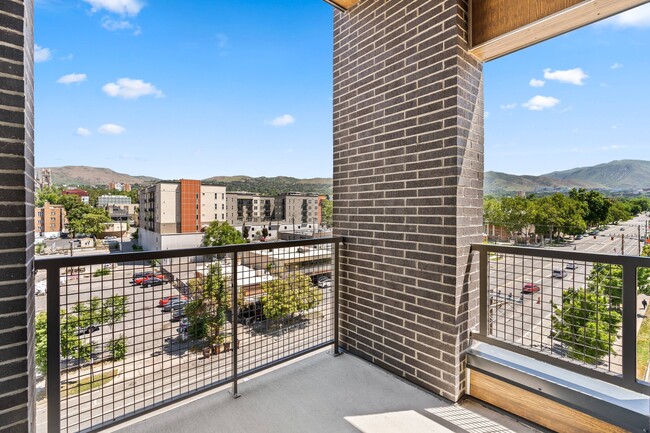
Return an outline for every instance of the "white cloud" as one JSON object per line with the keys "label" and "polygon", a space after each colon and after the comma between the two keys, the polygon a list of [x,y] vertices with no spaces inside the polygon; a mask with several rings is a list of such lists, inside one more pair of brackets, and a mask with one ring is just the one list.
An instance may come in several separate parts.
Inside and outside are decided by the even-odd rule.
{"label": "white cloud", "polygon": [[164,97],[163,92],[155,87],[153,84],[144,82],[144,81],[138,79],[124,78],[119,78],[116,83],[108,83],[101,88],[108,96],[115,97],[119,97],[125,99],[136,99],[145,96],[152,95],[158,98]]}
{"label": "white cloud", "polygon": [[98,132],[102,134],[114,135],[118,135],[123,133],[126,131],[125,128],[119,125],[115,124],[107,123],[109,124],[105,124],[101,125],[98,129]]}
{"label": "white cloud", "polygon": [[604,21],[604,23],[615,27],[624,28],[639,28],[650,27],[650,4],[646,4],[624,12]]}
{"label": "white cloud", "polygon": [[142,8],[144,7],[144,3],[139,0],[83,0],[87,3],[91,5],[93,13],[98,11],[103,10],[123,16],[137,16]]}
{"label": "white cloud", "polygon": [[76,135],[83,136],[87,136],[91,135],[91,131],[85,128],[81,127],[78,127],[76,131]]}
{"label": "white cloud", "polygon": [[40,62],[44,62],[49,60],[52,58],[52,54],[49,48],[40,47],[40,46],[35,44],[34,49],[34,61],[38,63]]}
{"label": "white cloud", "polygon": [[627,146],[617,145],[613,145],[609,146],[603,146],[602,145],[601,150],[605,151],[614,150],[618,150],[627,148]]}
{"label": "white cloud", "polygon": [[548,80],[554,80],[566,83],[577,85],[583,85],[585,80],[589,76],[580,68],[576,68],[568,70],[561,70],[553,71],[550,69],[544,69],[544,78]]}
{"label": "white cloud", "polygon": [[289,125],[295,123],[295,119],[292,115],[288,114],[284,114],[284,115],[277,117],[272,120],[267,122],[267,124],[269,124],[275,127],[280,127]]}
{"label": "white cloud", "polygon": [[102,18],[101,23],[102,27],[110,31],[125,30],[134,28],[132,24],[128,21],[124,20],[114,20],[106,16]]}
{"label": "white cloud", "polygon": [[80,74],[72,73],[73,74],[68,74],[61,77],[57,80],[57,83],[64,84],[69,84],[82,82],[86,80],[88,75],[84,74]]}
{"label": "white cloud", "polygon": [[500,105],[500,108],[506,110],[510,110],[516,108],[517,104],[518,103],[509,103],[511,104],[506,104]]}
{"label": "white cloud", "polygon": [[615,62],[617,63],[612,64],[610,68],[611,69],[613,70],[622,68],[623,66],[624,65],[619,63]]}
{"label": "white cloud", "polygon": [[559,99],[553,97],[537,95],[527,101],[527,102],[521,105],[527,109],[535,111],[540,111],[545,109],[550,108],[560,103]]}
{"label": "white cloud", "polygon": [[533,87],[543,87],[546,81],[535,79],[534,78],[530,80],[529,85]]}

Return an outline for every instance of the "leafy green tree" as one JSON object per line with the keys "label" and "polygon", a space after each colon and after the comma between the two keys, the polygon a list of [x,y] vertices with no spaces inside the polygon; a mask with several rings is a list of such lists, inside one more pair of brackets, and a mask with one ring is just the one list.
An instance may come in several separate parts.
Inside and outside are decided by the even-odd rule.
{"label": "leafy green tree", "polygon": [[607,218],[607,223],[615,223],[621,221],[625,221],[629,220],[632,216],[630,211],[623,201],[614,201],[612,206],[610,207]]}
{"label": "leafy green tree", "polygon": [[37,370],[44,375],[47,369],[47,316],[45,312],[41,312],[36,315],[35,328],[35,361]]}
{"label": "leafy green tree", "polygon": [[107,349],[111,354],[113,360],[116,361],[124,359],[126,357],[127,349],[127,339],[122,334],[118,338],[110,340],[107,345]]}
{"label": "leafy green tree", "polygon": [[[622,266],[611,264],[594,263],[593,269],[587,279],[587,285],[590,291],[604,294],[609,297],[610,302],[612,306],[618,307],[622,304],[623,290],[623,275]],[[638,268],[637,273],[637,293],[650,296],[650,268]],[[650,249],[646,245],[641,254],[646,256],[650,255]]]}
{"label": "leafy green tree", "polygon": [[102,302],[102,324],[107,324],[112,327],[124,318],[129,311],[128,308],[128,296],[114,295]]}
{"label": "leafy green tree", "polygon": [[292,273],[283,278],[279,278],[269,281],[263,283],[261,288],[264,293],[261,299],[264,316],[269,319],[277,319],[291,317],[297,313],[311,309],[317,306],[322,300],[322,294],[320,290],[312,284],[311,279],[304,275],[296,273]]}
{"label": "leafy green tree", "polygon": [[552,239],[558,232],[563,232],[567,234],[578,234],[583,232],[586,228],[586,224],[583,218],[586,212],[586,203],[578,201],[559,193],[539,198],[534,201],[535,205],[534,214],[534,223],[538,232],[541,229],[542,233],[547,233]]}
{"label": "leafy green tree", "polygon": [[242,235],[236,229],[226,222],[214,221],[204,230],[203,246],[216,246],[236,244],[240,244],[246,242]]}
{"label": "leafy green tree", "polygon": [[552,321],[554,332],[554,338],[567,346],[569,357],[593,364],[597,364],[607,353],[614,353],[613,348],[622,319],[621,315],[617,312],[609,309],[608,297],[598,292],[592,292],[581,288],[564,290],[562,296],[562,305],[553,305]]}
{"label": "leafy green tree", "polygon": [[610,207],[612,206],[612,202],[601,193],[597,191],[588,191],[583,188],[577,189],[573,188],[569,193],[569,197],[579,202],[585,203],[587,207],[586,212],[584,216],[584,220],[587,226],[597,226],[606,222]]}
{"label": "leafy green tree", "polygon": [[82,233],[96,237],[104,232],[106,223],[110,222],[111,220],[106,210],[94,208],[85,204],[79,203],[70,207],[70,211],[66,210],[68,222],[67,226],[68,230],[73,237],[80,233]]}
{"label": "leafy green tree", "polygon": [[52,204],[61,204],[62,196],[61,192],[61,188],[54,186],[47,186],[43,188],[36,191],[35,205],[38,207],[42,207],[46,201]]}
{"label": "leafy green tree", "polygon": [[325,199],[321,203],[321,223],[327,227],[333,227],[333,201]]}
{"label": "leafy green tree", "polygon": [[503,225],[510,234],[513,239],[517,233],[521,232],[530,225],[533,219],[531,202],[522,197],[517,197],[505,197],[501,200],[500,211],[500,217]]}
{"label": "leafy green tree", "polygon": [[198,339],[209,338],[211,342],[220,342],[222,338],[222,331],[226,324],[227,320],[227,314],[230,304],[230,292],[228,288],[228,279],[224,276],[220,265],[215,264],[210,266],[208,273],[203,279],[197,279],[194,295],[194,299],[185,307],[185,313],[190,323],[188,334],[191,338]]}

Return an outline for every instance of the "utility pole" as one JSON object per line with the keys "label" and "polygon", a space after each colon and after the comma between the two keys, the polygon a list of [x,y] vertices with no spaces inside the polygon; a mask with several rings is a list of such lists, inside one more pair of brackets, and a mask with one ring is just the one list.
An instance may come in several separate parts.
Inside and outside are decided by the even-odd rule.
{"label": "utility pole", "polygon": [[640,225],[636,228],[638,228],[638,243],[637,241],[638,249],[638,254],[640,257],[641,253],[641,227]]}
{"label": "utility pole", "polygon": [[621,255],[622,255],[626,254],[624,252],[624,241],[625,239],[624,234],[621,234]]}

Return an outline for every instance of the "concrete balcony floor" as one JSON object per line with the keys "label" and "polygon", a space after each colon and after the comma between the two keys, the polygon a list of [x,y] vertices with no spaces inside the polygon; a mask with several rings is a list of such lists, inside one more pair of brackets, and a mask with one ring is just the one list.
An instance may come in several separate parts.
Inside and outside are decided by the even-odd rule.
{"label": "concrete balcony floor", "polygon": [[121,433],[210,432],[249,433],[254,432],[275,433],[307,432],[314,433],[348,432],[355,433],[491,432],[537,432],[541,431],[505,414],[493,410],[471,400],[455,404],[430,394],[363,360],[350,354],[334,357],[322,351],[240,382],[239,388],[240,398],[233,400],[229,386],[160,410],[109,430]]}

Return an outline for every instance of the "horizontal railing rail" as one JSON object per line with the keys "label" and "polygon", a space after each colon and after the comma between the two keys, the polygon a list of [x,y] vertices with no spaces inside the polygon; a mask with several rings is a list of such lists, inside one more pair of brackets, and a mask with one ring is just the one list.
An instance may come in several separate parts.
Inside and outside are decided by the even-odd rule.
{"label": "horizontal railing rail", "polygon": [[98,431],[203,391],[230,383],[234,397],[238,395],[238,380],[329,345],[338,354],[338,274],[340,237],[146,252],[123,253],[38,259],[35,268],[46,273],[47,295],[45,306],[37,300],[37,368],[45,373],[47,384],[47,431]]}
{"label": "horizontal railing rail", "polygon": [[583,374],[645,394],[650,393],[650,385],[636,372],[650,367],[637,365],[637,350],[650,352],[650,348],[637,347],[637,320],[639,295],[650,291],[650,257],[617,255],[486,244],[473,244],[472,249],[479,256],[479,326],[471,333],[473,338]]}

